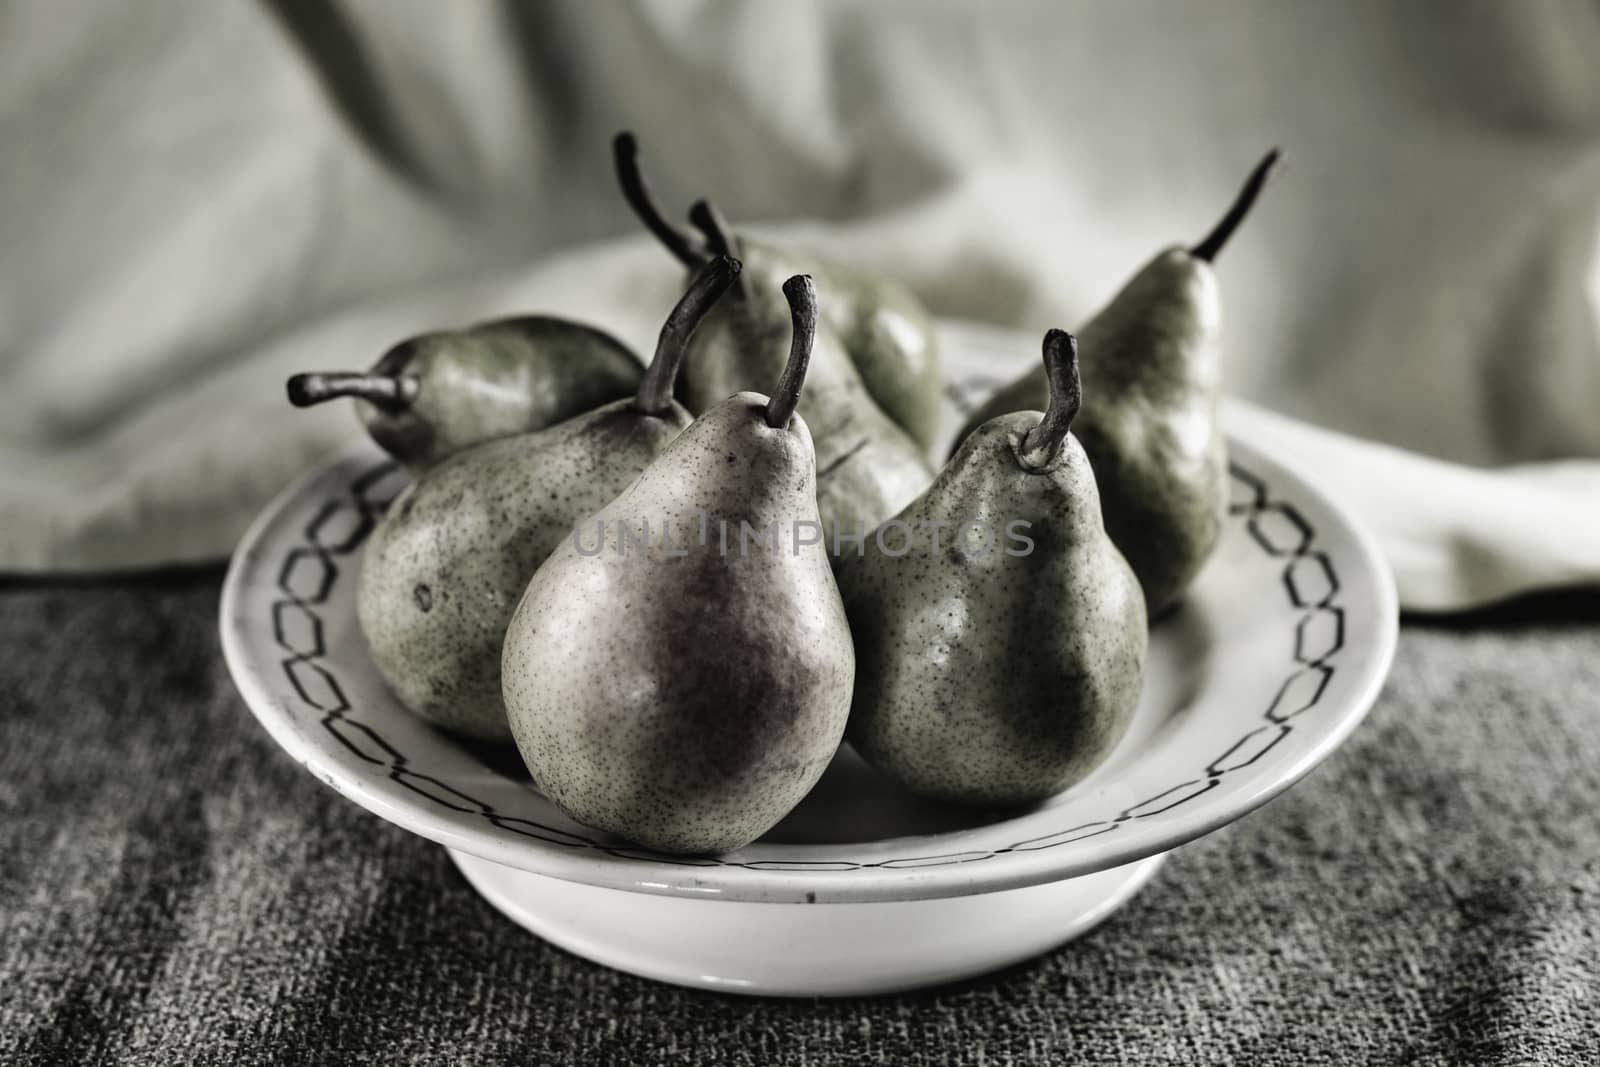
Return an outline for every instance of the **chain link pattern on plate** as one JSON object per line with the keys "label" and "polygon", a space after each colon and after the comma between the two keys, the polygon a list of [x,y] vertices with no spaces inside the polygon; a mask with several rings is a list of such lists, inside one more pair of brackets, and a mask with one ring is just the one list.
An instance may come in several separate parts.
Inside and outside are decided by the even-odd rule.
{"label": "chain link pattern on plate", "polygon": [[[1282,563],[1281,579],[1291,605],[1300,612],[1293,647],[1293,666],[1261,717],[1261,723],[1224,747],[1190,779],[1171,786],[1113,816],[989,850],[901,857],[875,862],[734,859],[667,855],[505,814],[448,783],[412,768],[406,755],[371,725],[356,716],[329,662],[319,609],[327,604],[344,567],[356,564],[356,554],[404,480],[395,464],[386,461],[360,474],[341,494],[320,504],[302,532],[302,541],[286,553],[278,572],[279,597],[271,606],[272,632],[285,657],[280,663],[299,701],[342,746],[401,786],[452,812],[477,816],[497,828],[561,847],[596,850],[615,857],[669,865],[797,871],[843,871],[868,868],[913,869],[984,861],[1006,853],[1044,850],[1117,831],[1124,823],[1156,817],[1188,803],[1219,786],[1227,775],[1252,765],[1294,731],[1296,719],[1319,703],[1336,668],[1332,661],[1344,643],[1344,609],[1335,603],[1340,586],[1332,560],[1315,546],[1315,529],[1291,503],[1273,499],[1265,480],[1235,463],[1230,464],[1229,518],[1243,523],[1250,538],[1268,556]],[[976,380],[949,389],[959,408],[970,411],[967,386],[982,385]]]}

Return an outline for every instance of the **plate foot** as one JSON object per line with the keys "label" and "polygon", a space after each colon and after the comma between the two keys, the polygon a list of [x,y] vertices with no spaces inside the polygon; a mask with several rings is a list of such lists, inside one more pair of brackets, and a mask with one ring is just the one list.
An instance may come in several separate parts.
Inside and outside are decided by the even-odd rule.
{"label": "plate foot", "polygon": [[948,983],[1006,967],[1053,949],[1094,927],[1139,890],[1166,858],[1162,854],[1123,867],[1033,887],[934,900],[804,905],[704,900],[594,887],[525,872],[447,849],[468,882],[497,909],[523,927],[567,951],[616,969],[673,984],[751,995],[812,997],[880,994]]}

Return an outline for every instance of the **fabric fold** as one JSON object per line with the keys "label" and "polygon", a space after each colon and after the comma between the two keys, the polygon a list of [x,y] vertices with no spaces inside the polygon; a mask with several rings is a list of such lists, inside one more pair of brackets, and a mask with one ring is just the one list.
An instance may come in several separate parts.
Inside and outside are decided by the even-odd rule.
{"label": "fabric fold", "polygon": [[759,231],[909,283],[937,315],[1040,333],[1081,323],[1158,249],[1203,235],[1266,147],[1281,145],[1288,161],[1217,265],[1225,309],[1225,373],[1233,421],[1348,501],[1383,540],[1408,607],[1450,611],[1545,586],[1593,582],[1600,567],[1600,492],[1600,65],[1600,16],[1593,4],[1461,5],[1354,0],[1336,10],[1239,0],[1176,7],[1160,0],[991,6],[842,3],[813,6],[576,5],[527,11],[475,0],[444,9],[339,4],[314,17],[278,5],[141,4],[137,19],[107,7],[64,20],[50,0],[16,0],[0,57],[0,573],[115,571],[221,557],[276,489],[357,431],[348,410],[290,411],[281,384],[295,370],[361,368],[406,334],[509,313],[553,312],[608,327],[644,353],[680,281],[676,267],[637,233],[609,175],[608,139],[621,126],[638,131],[654,186],[673,215],[709,195],[735,224],[784,219]]}

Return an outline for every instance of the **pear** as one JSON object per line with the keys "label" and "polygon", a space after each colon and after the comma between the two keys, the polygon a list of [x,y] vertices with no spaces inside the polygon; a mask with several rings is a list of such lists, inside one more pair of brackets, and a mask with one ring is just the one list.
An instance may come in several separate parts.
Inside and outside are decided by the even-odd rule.
{"label": "pear", "polygon": [[706,311],[737,277],[738,263],[721,257],[704,267],[666,320],[654,358],[632,398],[611,402],[540,431],[495,439],[457,453],[428,470],[395,499],[365,548],[358,584],[356,610],[375,665],[395,695],[417,715],[441,727],[486,740],[511,741],[501,697],[500,650],[507,622],[536,568],[583,517],[601,508],[624,489],[692,420],[672,396],[675,377],[689,338]]}
{"label": "pear", "polygon": [[926,453],[932,448],[943,413],[943,380],[932,317],[908,287],[890,277],[835,262],[823,262],[748,236],[738,235],[709,206],[697,206],[691,218],[702,233],[707,247],[721,252],[732,248],[745,264],[748,278],[780,279],[800,271],[809,272],[826,297],[819,310],[820,321],[832,330],[870,399]]}
{"label": "pear", "polygon": [[[925,453],[933,449],[944,411],[943,376],[932,316],[908,286],[891,277],[834,262],[816,268],[825,272],[827,287],[846,299],[828,302],[827,307],[840,309],[826,319],[835,328],[867,391],[877,405],[913,439]],[[765,253],[765,247],[745,237],[738,246],[757,259]]]}
{"label": "pear", "polygon": [[[915,498],[933,478],[920,449],[872,400],[834,330],[819,322],[800,411],[816,441],[818,506],[829,546],[845,547],[851,539],[863,536]],[[787,316],[782,290],[775,277],[745,271],[729,299],[708,315],[685,357],[684,400],[691,410],[702,410],[720,398],[760,380],[772,380],[781,369],[781,339]],[[717,234],[717,244],[725,248],[738,247],[705,201],[696,203],[694,216]]]}
{"label": "pear", "polygon": [[[735,254],[745,263],[747,276],[773,279],[774,289],[780,279],[802,272],[809,273],[825,297],[819,310],[821,320],[835,332],[846,357],[853,363],[864,389],[881,411],[906,432],[925,453],[932,448],[942,414],[943,381],[932,318],[908,287],[892,278],[834,262],[823,262],[777,245],[729,232],[728,237],[737,243]],[[656,206],[638,164],[638,145],[632,134],[624,131],[614,138],[615,167],[624,196],[642,221],[673,255],[692,269],[705,256],[707,247],[728,252],[728,245],[712,233],[698,239],[668,222]]]}
{"label": "pear", "polygon": [[635,355],[615,337],[593,327],[552,316],[532,315],[490,321],[464,329],[428,332],[393,345],[367,373],[315,372],[293,375],[286,384],[290,401],[302,408],[340,397],[356,398],[358,415],[372,439],[415,474],[466,448],[496,438],[542,429],[608,402],[626,397],[638,387],[644,369]]}
{"label": "pear", "polygon": [[790,354],[772,396],[741,392],[707,409],[619,496],[562,542],[532,579],[506,633],[501,674],[512,733],[537,787],[574,820],[654,849],[683,853],[723,853],[752,842],[790,811],[811,789],[836,751],[848,716],[855,662],[850,633],[819,530],[813,444],[804,419],[795,413],[810,358],[817,309],[810,279],[794,278],[785,285],[793,320]]}
{"label": "pear", "polygon": [[1008,807],[1043,800],[1082,779],[1103,760],[1126,731],[1140,696],[1147,641],[1145,606],[1138,582],[1102,525],[1096,477],[1070,429],[1082,398],[1072,337],[1054,329],[1045,338],[1044,355],[1051,392],[1047,413],[1022,412],[999,416],[973,431],[927,491],[868,540],[861,553],[843,558],[838,577],[856,644],[858,665],[848,737],[860,755],[884,774],[919,794],[964,805]]}
{"label": "pear", "polygon": [[[1275,149],[1258,164],[1224,217],[1205,239],[1191,248],[1167,248],[1144,266],[1081,332],[1085,375],[1094,385],[1096,400],[1073,427],[1103,485],[1101,498],[1106,528],[1139,577],[1152,618],[1174,606],[1210,555],[1218,539],[1227,496],[1225,444],[1218,424],[1220,303],[1212,262],[1250,210],[1280,154]],[[1048,382],[1037,367],[989,399],[968,422],[957,441],[979,425],[1002,413],[1041,408],[1048,400]]]}

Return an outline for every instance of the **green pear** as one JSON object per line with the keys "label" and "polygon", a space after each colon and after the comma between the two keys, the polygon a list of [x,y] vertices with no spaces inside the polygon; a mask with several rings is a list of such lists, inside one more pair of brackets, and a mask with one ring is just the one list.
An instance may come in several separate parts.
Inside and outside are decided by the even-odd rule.
{"label": "green pear", "polygon": [[[887,276],[821,260],[743,235],[730,235],[738,244],[735,253],[745,264],[747,276],[780,280],[796,273],[809,273],[825,296],[819,313],[822,320],[837,334],[845,354],[854,365],[866,392],[881,409],[926,452],[932,448],[942,414],[943,380],[932,317],[907,286]],[[715,248],[716,237],[700,241],[668,222],[658,209],[639,168],[637,142],[631,133],[619,133],[614,140],[616,170],[624,195],[643,222],[672,254],[691,269],[705,256],[708,242]]]}
{"label": "green pear", "polygon": [[1071,432],[1081,395],[1071,336],[1051,330],[1043,344],[1051,391],[1047,413],[1021,412],[999,416],[973,431],[927,491],[840,564],[838,577],[856,644],[858,665],[848,738],[864,759],[895,781],[925,796],[973,806],[1014,806],[1042,800],[1082,779],[1102,762],[1127,729],[1140,696],[1147,641],[1145,606],[1137,579],[1104,530],[1095,473]]}
{"label": "green pear", "polygon": [[[828,289],[844,298],[827,304],[840,310],[829,318],[870,396],[925,452],[932,450],[944,411],[943,377],[932,316],[910,288],[893,278],[833,262],[820,266]],[[740,242],[740,249],[752,246],[748,237]]]}
{"label": "green pear", "polygon": [[[1176,603],[1212,552],[1220,534],[1227,493],[1225,444],[1216,418],[1221,376],[1219,349],[1221,306],[1212,262],[1253,205],[1279,155],[1274,149],[1257,166],[1225,216],[1205,239],[1191,248],[1170,247],[1145,265],[1081,332],[1085,375],[1095,388],[1095,403],[1075,422],[1074,431],[1100,479],[1106,528],[1140,579],[1152,618]],[[1048,382],[1037,368],[991,397],[968,422],[957,441],[998,414],[1041,408],[1048,400]]]}
{"label": "green pear", "polygon": [[[818,505],[830,547],[865,534],[915,498],[933,478],[920,449],[872,400],[834,330],[819,322],[800,410],[816,443]],[[753,274],[747,270],[727,301],[710,313],[684,359],[683,397],[690,410],[705,410],[719,399],[761,380],[772,381],[781,370],[782,338],[787,329],[787,306],[777,277]],[[713,210],[702,201],[696,205],[696,216],[716,228]]]}
{"label": "green pear", "polygon": [[637,357],[617,339],[593,327],[551,316],[535,315],[494,320],[464,329],[429,332],[393,345],[368,372],[302,373],[288,379],[290,402],[305,407],[339,397],[356,398],[358,416],[374,440],[415,474],[466,448],[493,439],[542,429],[602,404],[628,396],[639,384],[643,369]]}
{"label": "green pear", "polygon": [[771,397],[741,392],[708,408],[619,496],[562,542],[532,579],[505,635],[502,676],[511,729],[537,788],[574,819],[647,847],[679,853],[721,853],[742,847],[769,829],[808,793],[836,751],[848,716],[854,661],[850,632],[820,534],[812,438],[797,409],[817,316],[810,280],[796,277],[785,286],[794,319],[789,357]]}
{"label": "green pear", "polygon": [[603,507],[634,480],[692,420],[672,396],[674,380],[690,337],[706,311],[738,276],[738,262],[722,257],[704,267],[667,319],[653,360],[631,398],[614,401],[540,431],[498,438],[461,451],[433,466],[397,496],[366,546],[358,582],[357,613],[376,667],[396,696],[417,715],[439,726],[483,739],[511,741],[501,696],[500,650],[507,623],[533,572],[580,519]]}

